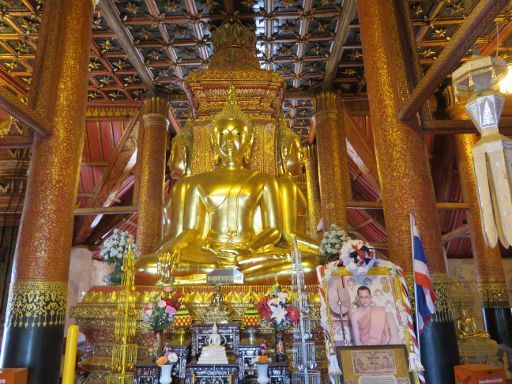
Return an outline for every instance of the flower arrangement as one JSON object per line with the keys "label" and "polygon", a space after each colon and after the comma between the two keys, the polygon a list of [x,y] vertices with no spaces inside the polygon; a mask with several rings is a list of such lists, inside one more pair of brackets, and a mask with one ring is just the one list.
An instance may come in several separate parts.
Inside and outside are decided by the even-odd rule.
{"label": "flower arrangement", "polygon": [[146,305],[143,309],[144,322],[150,325],[154,331],[160,331],[166,329],[172,322],[174,316],[180,307],[180,303],[181,293],[177,292],[174,292],[170,286],[165,286],[161,292],[152,292],[150,303]]}
{"label": "flower arrangement", "polygon": [[132,240],[132,236],[127,232],[121,231],[116,228],[111,236],[106,239],[103,243],[100,249],[99,256],[100,260],[110,263],[121,263],[124,255],[128,250],[130,242]]}
{"label": "flower arrangement", "polygon": [[278,330],[282,329],[291,324],[296,324],[299,320],[299,310],[288,302],[288,294],[286,291],[282,291],[280,286],[276,284],[268,296],[263,297],[261,301],[257,304],[257,308],[260,315],[270,321],[274,327]]}
{"label": "flower arrangement", "polygon": [[268,352],[268,350],[265,341],[260,345],[259,353],[258,351],[258,357],[257,355],[254,359],[254,363],[265,364],[270,362],[270,359],[267,354]]}
{"label": "flower arrangement", "polygon": [[330,228],[323,235],[320,247],[321,260],[321,264],[325,264],[331,261],[339,259],[340,252],[343,246],[350,238],[345,231],[344,231],[333,223]]}
{"label": "flower arrangement", "polygon": [[343,263],[347,271],[356,276],[364,275],[368,274],[369,269],[372,268],[376,260],[376,253],[374,248],[367,243],[361,240],[348,240],[342,247],[339,258]]}
{"label": "flower arrangement", "polygon": [[178,357],[176,353],[169,351],[165,351],[163,356],[159,357],[156,361],[156,365],[160,367],[164,365],[171,365],[177,362],[178,361]]}

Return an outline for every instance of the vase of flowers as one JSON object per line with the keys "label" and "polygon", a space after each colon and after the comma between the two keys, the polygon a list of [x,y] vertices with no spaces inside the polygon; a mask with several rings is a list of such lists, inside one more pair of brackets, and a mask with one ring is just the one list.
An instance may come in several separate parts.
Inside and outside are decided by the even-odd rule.
{"label": "vase of flowers", "polygon": [[265,318],[273,325],[275,332],[275,361],[282,361],[286,360],[285,346],[284,341],[283,332],[286,327],[297,323],[299,319],[299,310],[289,303],[288,293],[281,289],[280,285],[276,283],[272,289],[269,295],[265,296],[257,306],[257,308],[261,316]]}
{"label": "vase of flowers", "polygon": [[100,249],[99,256],[99,260],[109,263],[115,263],[115,268],[111,273],[105,277],[105,282],[109,285],[120,285],[122,278],[122,271],[123,255],[127,252],[132,241],[132,236],[127,232],[123,232],[116,228],[111,236],[104,241]]}
{"label": "vase of flowers", "polygon": [[178,360],[177,354],[173,352],[167,351],[164,355],[160,357],[156,360],[156,364],[160,367],[161,372],[159,380],[160,384],[168,384],[172,383],[172,369],[174,365]]}
{"label": "vase of flowers", "polygon": [[340,252],[343,246],[350,238],[347,233],[340,228],[334,224],[332,224],[329,229],[323,235],[320,247],[321,264],[326,264],[331,261],[338,260],[339,258]]}
{"label": "vase of flowers", "polygon": [[269,362],[265,355],[265,360],[261,359],[264,356],[260,356],[256,361],[257,377],[257,383],[260,384],[266,384],[270,382],[270,379],[268,375],[268,372]]}
{"label": "vase of flowers", "polygon": [[163,331],[170,326],[176,313],[180,307],[180,303],[181,293],[173,291],[172,287],[165,285],[161,291],[152,292],[150,296],[150,301],[143,309],[143,316],[144,322],[150,326],[153,330],[155,335],[154,342],[154,355],[156,356],[160,353]]}

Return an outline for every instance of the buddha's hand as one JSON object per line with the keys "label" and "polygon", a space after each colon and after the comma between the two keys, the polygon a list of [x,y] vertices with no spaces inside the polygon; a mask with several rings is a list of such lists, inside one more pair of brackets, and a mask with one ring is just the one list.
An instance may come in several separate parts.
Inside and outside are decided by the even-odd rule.
{"label": "buddha's hand", "polygon": [[160,271],[166,274],[170,274],[174,270],[176,269],[179,263],[181,254],[182,253],[177,250],[167,252],[163,252],[159,254],[158,263],[159,271]]}
{"label": "buddha's hand", "polygon": [[217,254],[217,264],[222,268],[232,268],[236,266],[237,264],[236,259],[236,255],[230,251],[231,252],[223,252],[221,249]]}

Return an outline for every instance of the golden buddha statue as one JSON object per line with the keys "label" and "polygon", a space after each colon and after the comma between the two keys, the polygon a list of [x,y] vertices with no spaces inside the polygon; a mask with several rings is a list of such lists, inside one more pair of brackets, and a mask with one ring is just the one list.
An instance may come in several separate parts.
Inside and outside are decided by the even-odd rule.
{"label": "golden buddha statue", "polygon": [[[190,175],[190,162],[192,142],[192,135],[190,127],[190,119],[182,131],[177,134],[173,139],[171,145],[171,153],[167,165],[170,171],[171,180],[174,180],[174,184],[171,185],[167,200],[164,205],[163,214],[163,239],[169,239],[176,236],[182,229],[183,221],[182,206],[178,205],[180,199],[177,197],[185,193],[186,187],[186,183],[181,180]],[[180,212],[177,214],[173,216],[173,212]]]}
{"label": "golden buddha statue", "polygon": [[458,338],[462,340],[471,339],[489,339],[490,337],[488,333],[482,330],[479,330],[477,324],[476,320],[466,308],[461,308],[460,310],[461,314],[460,319],[457,320],[457,334]]}
{"label": "golden buddha statue", "polygon": [[307,236],[306,220],[307,208],[307,199],[295,180],[302,172],[304,158],[299,138],[292,131],[287,125],[283,115],[280,120],[279,141],[279,146],[278,150],[279,158],[279,171],[278,184],[283,215],[282,228],[283,238],[291,244],[295,236],[300,250],[319,255],[319,244],[313,239]]}
{"label": "golden buddha statue", "polygon": [[310,252],[302,258],[312,271],[316,263],[318,246],[313,241],[301,234],[296,201],[299,189],[289,173],[294,173],[292,164],[300,164],[300,148],[292,143],[286,144],[282,151],[283,174],[280,182],[273,176],[257,170],[248,169],[253,141],[253,135],[250,120],[238,106],[235,89],[230,88],[227,105],[212,121],[211,144],[218,167],[212,171],[185,177],[178,181],[173,189],[171,198],[178,209],[171,209],[171,220],[182,220],[182,230],[175,235],[165,238],[154,254],[143,257],[137,263],[138,275],[148,274],[148,265],[158,257],[158,272],[163,280],[170,280],[171,276],[175,283],[204,283],[207,273],[215,269],[238,267],[244,274],[246,281],[260,283],[272,280],[277,273],[288,273],[291,268],[291,241],[295,235],[299,240],[299,248]]}

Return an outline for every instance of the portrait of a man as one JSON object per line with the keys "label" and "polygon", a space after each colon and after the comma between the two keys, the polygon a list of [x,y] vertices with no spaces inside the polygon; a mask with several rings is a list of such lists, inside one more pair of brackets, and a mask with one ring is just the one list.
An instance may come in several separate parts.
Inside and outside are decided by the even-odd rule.
{"label": "portrait of a man", "polygon": [[326,298],[328,321],[332,339],[336,347],[375,345],[396,345],[405,344],[404,328],[399,321],[403,316],[403,308],[398,306],[395,296],[393,276],[385,274],[375,274],[360,276],[341,274],[332,274],[326,282]]}
{"label": "portrait of a man", "polygon": [[357,288],[355,304],[357,308],[350,316],[351,325],[354,345],[383,345],[396,344],[400,343],[399,330],[392,312],[386,310],[385,306],[376,305],[373,299],[371,290],[368,286],[362,285]]}

